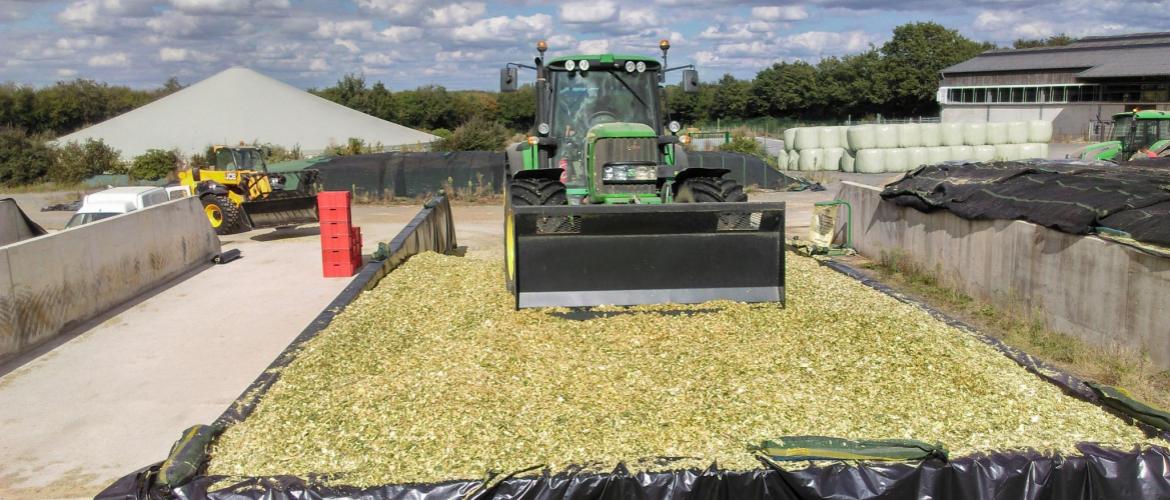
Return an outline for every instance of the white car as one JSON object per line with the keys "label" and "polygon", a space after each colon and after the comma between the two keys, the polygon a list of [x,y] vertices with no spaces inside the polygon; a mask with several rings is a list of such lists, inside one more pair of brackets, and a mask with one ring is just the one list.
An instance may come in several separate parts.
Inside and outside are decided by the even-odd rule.
{"label": "white car", "polygon": [[177,190],[173,193],[161,187],[141,186],[112,188],[85,196],[80,208],[64,227],[67,229],[162,203],[174,199],[186,196],[186,187],[181,192]]}

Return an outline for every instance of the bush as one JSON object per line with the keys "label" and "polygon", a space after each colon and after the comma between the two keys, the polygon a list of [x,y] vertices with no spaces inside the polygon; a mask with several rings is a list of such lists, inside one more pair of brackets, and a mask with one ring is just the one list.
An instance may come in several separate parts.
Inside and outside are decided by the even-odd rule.
{"label": "bush", "polygon": [[31,137],[21,130],[10,128],[0,128],[0,185],[7,186],[15,186],[43,182],[53,161],[53,152],[40,137]]}
{"label": "bush", "polygon": [[436,136],[442,139],[447,139],[452,135],[452,131],[448,129],[444,128],[438,128],[431,131],[431,134]]}
{"label": "bush", "polygon": [[88,139],[83,143],[71,142],[56,148],[53,161],[48,172],[48,176],[52,181],[63,184],[76,183],[99,174],[116,174],[125,172],[125,168],[120,158],[120,152],[107,145],[101,140]]}
{"label": "bush", "polygon": [[479,117],[475,117],[457,128],[449,137],[437,142],[435,148],[439,151],[475,151],[479,150],[494,151],[501,151],[505,146],[505,141],[511,133],[500,122],[487,120]]}
{"label": "bush", "polygon": [[152,149],[139,156],[135,157],[129,170],[129,174],[131,178],[139,180],[158,180],[167,177],[175,168],[179,162],[178,152],[171,150]]}
{"label": "bush", "polygon": [[719,146],[719,151],[742,153],[762,157],[766,157],[766,152],[763,146],[753,138],[745,135],[735,134],[732,138],[730,142]]}

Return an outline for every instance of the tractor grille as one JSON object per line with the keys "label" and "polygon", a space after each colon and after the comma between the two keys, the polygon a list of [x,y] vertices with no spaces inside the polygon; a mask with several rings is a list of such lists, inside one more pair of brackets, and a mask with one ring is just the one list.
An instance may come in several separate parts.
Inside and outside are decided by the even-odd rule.
{"label": "tractor grille", "polygon": [[605,194],[622,193],[656,193],[657,189],[655,184],[641,184],[607,185],[602,183],[601,170],[607,162],[644,161],[659,163],[659,156],[657,138],[603,138],[597,140],[594,147],[595,169],[594,181],[597,192]]}

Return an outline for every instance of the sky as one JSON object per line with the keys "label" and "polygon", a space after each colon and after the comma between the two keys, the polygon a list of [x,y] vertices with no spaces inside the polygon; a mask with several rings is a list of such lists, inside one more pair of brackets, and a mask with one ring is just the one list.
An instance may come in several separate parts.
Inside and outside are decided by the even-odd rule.
{"label": "sky", "polygon": [[547,39],[550,55],[611,52],[656,55],[658,39],[671,39],[670,65],[696,64],[703,80],[716,80],[726,72],[745,79],[777,61],[816,61],[824,57],[855,53],[886,42],[895,26],[913,21],[935,21],[972,38],[1006,46],[1018,38],[1039,38],[1061,33],[1077,36],[1170,30],[1170,16],[1149,14],[1170,11],[1170,1],[1081,0],[818,0],[804,3],[703,0],[575,0],[560,2],[529,0],[461,1],[381,0],[0,0],[0,81],[42,86],[61,80],[83,78],[140,88],[155,88],[171,76],[188,85],[234,65],[246,66],[301,88],[329,87],[345,74],[355,73],[399,91],[433,83],[453,89],[494,89],[498,84],[498,68],[508,62],[532,63],[535,41]]}

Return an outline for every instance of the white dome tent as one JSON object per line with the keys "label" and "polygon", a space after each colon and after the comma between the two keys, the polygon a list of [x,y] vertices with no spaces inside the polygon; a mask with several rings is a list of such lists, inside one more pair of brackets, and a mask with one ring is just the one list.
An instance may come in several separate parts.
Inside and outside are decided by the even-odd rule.
{"label": "white dome tent", "polygon": [[304,154],[320,153],[331,145],[345,145],[350,138],[362,139],[367,145],[380,144],[388,149],[429,144],[439,137],[383,120],[340,105],[243,67],[233,67],[163,98],[113,118],[57,139],[58,144],[97,138],[119,151],[126,160],[152,149],[176,149],[183,154],[202,153],[208,145],[260,142],[289,148],[299,146]]}

